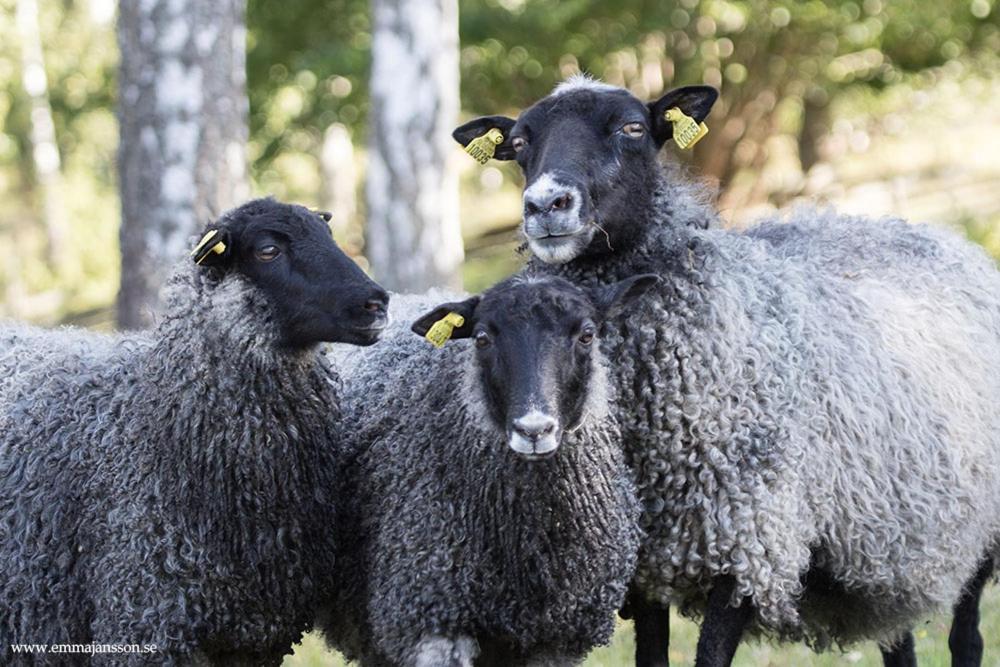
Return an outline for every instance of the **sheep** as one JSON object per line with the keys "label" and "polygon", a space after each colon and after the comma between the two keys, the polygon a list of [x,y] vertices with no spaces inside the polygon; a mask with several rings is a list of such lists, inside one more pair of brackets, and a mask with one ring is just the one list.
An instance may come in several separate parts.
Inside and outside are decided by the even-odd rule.
{"label": "sheep", "polygon": [[[48,331],[12,323],[0,330],[0,556],[0,662],[10,664],[14,644],[82,645],[78,661],[172,664],[276,664],[313,621],[320,589],[333,575],[334,536],[327,521],[336,508],[338,449],[338,376],[321,357],[318,342],[339,341],[363,346],[375,343],[386,321],[387,294],[338,249],[323,218],[304,208],[264,199],[243,204],[210,225],[193,258],[180,263],[165,289],[165,313],[153,331],[105,335],[71,329]],[[33,656],[37,664],[66,664],[72,655]]]}
{"label": "sheep", "polygon": [[625,447],[642,498],[644,538],[634,583],[638,664],[666,665],[665,606],[672,601],[705,614],[697,664],[728,664],[744,631],[809,641],[816,649],[866,639],[879,641],[887,664],[915,663],[910,626],[958,601],[951,639],[954,659],[976,662],[982,651],[975,608],[997,555],[1000,520],[1000,416],[1000,273],[983,251],[947,232],[891,219],[874,221],[805,208],[742,232],[721,229],[708,202],[677,168],[660,168],[656,155],[675,130],[665,114],[678,109],[696,127],[707,115],[718,94],[705,86],[680,87],[645,105],[625,90],[576,76],[520,115],[480,117],[456,129],[453,136],[464,146],[494,127],[503,135],[493,157],[517,161],[525,175],[523,232],[533,255],[525,274],[562,276],[579,285],[600,285],[639,273],[656,273],[663,279],[636,310],[606,323],[605,352],[612,359]]}
{"label": "sheep", "polygon": [[[320,627],[331,645],[364,665],[450,666],[576,663],[594,645],[608,642],[633,569],[639,542],[637,498],[607,411],[605,368],[595,343],[597,326],[651,286],[656,277],[636,275],[616,284],[585,291],[557,278],[506,280],[480,295],[432,307],[413,322],[412,331],[424,335],[451,312],[460,316],[448,343],[440,351],[406,332],[392,331],[345,376],[345,394],[365,399],[344,401],[344,419],[352,424],[344,496],[353,499],[336,534],[356,538],[344,543],[337,563],[341,582]],[[402,320],[431,304],[426,296],[407,299]]]}

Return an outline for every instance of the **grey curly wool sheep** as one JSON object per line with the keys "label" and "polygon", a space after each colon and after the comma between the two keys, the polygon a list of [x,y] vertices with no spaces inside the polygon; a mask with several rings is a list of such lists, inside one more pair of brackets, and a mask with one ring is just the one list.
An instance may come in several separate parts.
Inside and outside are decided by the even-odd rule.
{"label": "grey curly wool sheep", "polygon": [[345,381],[345,420],[354,425],[349,441],[356,458],[345,471],[346,497],[354,499],[336,533],[356,538],[341,544],[339,593],[320,625],[332,645],[366,665],[464,665],[569,664],[609,638],[633,570],[638,541],[638,506],[613,423],[608,421],[603,364],[589,349],[593,326],[622,294],[595,302],[564,281],[551,279],[539,282],[518,280],[503,282],[483,295],[433,308],[427,296],[393,299],[395,319],[409,322],[429,311],[414,327],[420,333],[452,310],[466,318],[451,338],[475,337],[475,346],[461,339],[437,350],[408,331],[389,331],[384,343],[363,352]]}
{"label": "grey curly wool sheep", "polygon": [[[334,544],[328,521],[336,506],[338,451],[337,376],[318,354],[317,342],[338,340],[370,345],[385,319],[385,293],[335,246],[325,222],[307,209],[259,199],[229,212],[213,225],[198,265],[186,257],[165,290],[165,313],[154,332],[107,336],[70,329],[48,331],[11,324],[0,330],[0,622],[0,662],[12,662],[11,643],[133,645],[128,654],[99,651],[94,662],[184,664],[199,662],[276,664],[313,620],[318,589],[331,581]],[[88,655],[34,656],[36,664],[87,662]]]}
{"label": "grey curly wool sheep", "polygon": [[[720,603],[751,601],[752,629],[823,646],[869,638],[888,646],[921,619],[955,603],[985,557],[997,553],[1000,520],[1000,273],[982,250],[947,232],[892,220],[873,221],[806,209],[742,232],[712,229],[716,215],[676,169],[660,169],[655,156],[674,131],[663,112],[678,108],[698,123],[706,117],[716,94],[703,86],[677,89],[646,105],[623,90],[577,77],[513,120],[492,115],[458,127],[454,137],[464,145],[491,126],[503,129],[497,159],[517,159],[526,176],[524,232],[534,256],[527,275],[559,275],[581,285],[602,284],[640,273],[657,273],[664,280],[633,312],[609,321],[603,346],[612,364],[626,449],[644,507],[644,540],[635,581],[641,597],[664,604],[676,600],[692,610],[705,606],[715,583],[728,579],[733,587]],[[726,664],[727,645],[703,664]],[[745,621],[736,620],[736,641]]]}
{"label": "grey curly wool sheep", "polygon": [[[700,599],[713,576],[727,573],[736,578],[738,595],[751,597],[762,626],[790,637],[807,636],[819,645],[870,638],[890,641],[924,616],[950,607],[1000,534],[1000,418],[994,406],[1000,387],[1000,278],[988,258],[945,233],[887,220],[877,224],[813,212],[785,222],[763,224],[746,234],[678,229],[650,238],[642,249],[601,270],[576,273],[576,280],[610,279],[659,266],[665,280],[655,299],[646,299],[640,315],[611,324],[604,343],[619,362],[614,365],[631,465],[637,472],[646,536],[635,581],[646,595],[659,601]],[[829,574],[845,591],[803,596],[803,576],[812,570]],[[575,268],[565,264],[559,274],[571,276]]]}

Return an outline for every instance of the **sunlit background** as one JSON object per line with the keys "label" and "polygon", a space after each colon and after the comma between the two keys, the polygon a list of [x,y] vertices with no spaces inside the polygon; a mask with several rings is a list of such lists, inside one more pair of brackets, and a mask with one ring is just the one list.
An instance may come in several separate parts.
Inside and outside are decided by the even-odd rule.
{"label": "sunlit background", "polygon": [[[460,2],[462,108],[467,115],[517,111],[543,95],[563,76],[581,69],[649,98],[674,85],[705,82],[722,88],[722,97],[708,121],[712,131],[691,156],[668,157],[693,161],[696,173],[721,187],[719,205],[732,224],[744,224],[762,210],[804,198],[827,200],[846,210],[959,226],[995,254],[1000,254],[1000,20],[991,0],[796,2],[685,0],[674,3],[493,0]],[[0,274],[0,315],[46,323],[109,324],[118,282],[117,231],[120,217],[114,160],[117,149],[115,3],[111,0],[45,0],[37,6],[44,71],[26,70],[15,0],[0,0],[0,244],[7,250]],[[251,108],[249,152],[254,192],[335,210],[339,238],[355,253],[363,253],[362,219],[371,16],[365,0],[250,0],[247,10],[248,94]],[[478,289],[514,268],[520,180],[515,168],[495,162],[484,168],[465,158],[462,176],[462,225],[467,249],[466,288]],[[49,102],[57,147],[32,144],[32,94],[42,89]]]}
{"label": "sunlit background", "polygon": [[[727,224],[743,226],[764,212],[805,200],[828,202],[843,210],[953,226],[1000,258],[1000,10],[993,0],[783,0],[681,0],[674,2],[555,0],[460,0],[459,9],[462,116],[501,113],[515,115],[567,75],[582,70],[650,99],[672,86],[705,82],[723,92],[708,121],[711,132],[692,154],[664,156],[690,163],[694,174],[715,189]],[[0,178],[1,316],[49,324],[68,322],[110,329],[119,281],[116,89],[119,56],[115,36],[116,3],[111,0],[0,0]],[[368,0],[249,0],[246,13],[247,86],[250,108],[249,158],[253,192],[335,211],[337,238],[364,263],[364,184],[372,17]],[[462,155],[454,156],[461,166],[461,221],[466,250],[465,288],[477,290],[515,269],[521,180],[514,166],[495,162],[483,167]],[[933,623],[917,637],[931,664],[944,664],[945,621]],[[754,653],[741,651],[742,664],[795,664],[807,653]],[[332,659],[313,641],[294,658],[295,664],[323,664]],[[621,664],[630,649],[620,636],[618,647],[593,664]],[[990,602],[994,644],[1000,652],[1000,615],[995,593]],[[832,657],[836,662],[876,664],[875,652]]]}

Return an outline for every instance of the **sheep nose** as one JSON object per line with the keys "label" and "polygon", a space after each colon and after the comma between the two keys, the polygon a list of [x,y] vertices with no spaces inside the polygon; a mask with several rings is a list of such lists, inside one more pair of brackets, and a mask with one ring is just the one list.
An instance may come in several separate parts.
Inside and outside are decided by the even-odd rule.
{"label": "sheep nose", "polygon": [[374,313],[380,313],[384,314],[387,310],[389,299],[389,295],[384,291],[380,290],[365,301],[363,306],[365,310]]}
{"label": "sheep nose", "polygon": [[515,432],[522,437],[531,442],[536,442],[541,438],[552,434],[557,426],[557,421],[553,417],[535,412],[514,420],[512,425]]}
{"label": "sheep nose", "polygon": [[526,192],[524,198],[524,214],[527,216],[545,212],[565,210],[569,208],[573,202],[573,194],[567,191],[553,193],[541,193],[535,194]]}

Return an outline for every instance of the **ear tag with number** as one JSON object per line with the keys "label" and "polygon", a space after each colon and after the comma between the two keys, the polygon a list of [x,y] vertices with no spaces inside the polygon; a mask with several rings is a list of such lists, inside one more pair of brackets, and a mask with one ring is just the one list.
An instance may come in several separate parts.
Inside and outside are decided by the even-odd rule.
{"label": "ear tag with number", "polygon": [[211,230],[206,233],[195,247],[190,254],[199,265],[211,254],[221,254],[225,252],[226,248],[226,244],[220,240],[214,244],[210,243],[219,234],[218,230]]}
{"label": "ear tag with number", "polygon": [[707,134],[709,130],[704,122],[699,123],[693,118],[687,115],[676,106],[666,111],[664,115],[665,119],[673,123],[673,138],[676,144],[682,149],[686,150],[691,148]]}
{"label": "ear tag with number", "polygon": [[441,348],[450,339],[455,328],[463,326],[465,321],[463,316],[454,312],[450,312],[443,318],[434,323],[425,335],[425,338],[433,344],[437,348]]}
{"label": "ear tag with number", "polygon": [[486,133],[473,139],[464,149],[467,153],[481,164],[486,164],[495,154],[496,146],[500,145],[504,140],[502,133],[498,128],[493,128]]}

